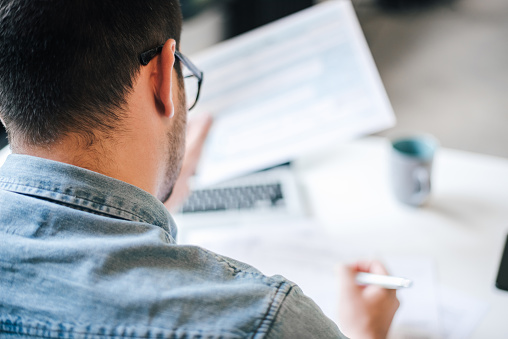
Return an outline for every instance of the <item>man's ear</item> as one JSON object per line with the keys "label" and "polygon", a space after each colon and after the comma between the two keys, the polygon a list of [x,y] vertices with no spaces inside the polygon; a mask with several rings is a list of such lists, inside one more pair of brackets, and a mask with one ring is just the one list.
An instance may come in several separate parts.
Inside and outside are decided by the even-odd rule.
{"label": "man's ear", "polygon": [[173,87],[175,85],[173,82],[173,71],[175,59],[176,41],[173,39],[168,39],[165,43],[158,59],[157,68],[157,97],[159,101],[161,113],[168,117],[172,117],[174,114],[174,107],[172,95]]}

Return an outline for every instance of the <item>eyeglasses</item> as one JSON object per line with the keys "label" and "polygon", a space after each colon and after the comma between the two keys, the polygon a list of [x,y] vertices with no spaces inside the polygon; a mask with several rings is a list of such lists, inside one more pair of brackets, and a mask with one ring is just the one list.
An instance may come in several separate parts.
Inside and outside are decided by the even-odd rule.
{"label": "eyeglasses", "polygon": [[[196,104],[198,100],[203,79],[203,72],[196,67],[189,59],[179,52],[175,50],[175,56],[181,63],[185,67],[182,67],[182,74],[183,72],[186,99],[188,110],[191,110]],[[144,52],[140,54],[139,58],[140,62],[145,67],[156,55],[162,51],[164,44]]]}

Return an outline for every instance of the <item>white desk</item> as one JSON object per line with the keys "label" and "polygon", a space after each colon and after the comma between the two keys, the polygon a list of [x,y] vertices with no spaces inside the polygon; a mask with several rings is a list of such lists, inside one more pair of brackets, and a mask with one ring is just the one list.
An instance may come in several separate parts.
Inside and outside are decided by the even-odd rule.
{"label": "white desk", "polygon": [[390,190],[389,165],[389,141],[379,138],[367,138],[296,161],[296,170],[308,200],[311,213],[330,231],[362,249],[384,256],[391,255],[404,256],[413,255],[433,258],[437,265],[439,283],[487,301],[490,307],[488,312],[474,332],[472,338],[508,338],[508,292],[500,291],[493,287],[508,227],[508,160],[487,156],[445,149],[439,151],[435,161],[432,199],[426,208],[406,207],[395,200]]}

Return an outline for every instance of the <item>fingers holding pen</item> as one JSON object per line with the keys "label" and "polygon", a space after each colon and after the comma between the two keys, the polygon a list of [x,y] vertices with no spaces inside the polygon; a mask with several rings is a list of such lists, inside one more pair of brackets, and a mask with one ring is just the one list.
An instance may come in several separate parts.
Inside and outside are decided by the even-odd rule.
{"label": "fingers holding pen", "polygon": [[353,338],[371,338],[375,339],[386,338],[387,334],[396,311],[399,306],[395,290],[386,289],[375,285],[359,286],[356,281],[356,275],[360,272],[371,273],[385,275],[388,273],[385,267],[378,261],[360,261],[350,265],[344,265],[339,268],[339,272],[341,280],[339,292],[340,301],[339,316],[339,327],[343,330],[345,334]]}

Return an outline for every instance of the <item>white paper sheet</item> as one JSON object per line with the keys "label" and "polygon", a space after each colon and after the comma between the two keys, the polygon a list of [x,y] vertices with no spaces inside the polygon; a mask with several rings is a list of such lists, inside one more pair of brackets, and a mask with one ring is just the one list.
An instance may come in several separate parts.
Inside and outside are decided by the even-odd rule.
{"label": "white paper sheet", "polygon": [[[372,253],[360,252],[345,239],[338,239],[325,233],[317,223],[310,221],[302,221],[298,223],[283,225],[272,225],[260,227],[249,226],[217,232],[211,231],[199,231],[189,238],[190,242],[250,264],[268,275],[280,274],[297,283],[307,295],[313,299],[330,319],[337,321],[339,300],[338,291],[339,282],[335,269],[338,263],[350,262],[363,258],[372,257]],[[390,334],[390,339],[416,338],[440,339],[442,332],[439,319],[439,309],[433,261],[425,258],[386,258],[385,262],[391,274],[408,278],[413,280],[413,287],[398,291],[398,296],[401,301],[401,307],[394,320]]]}
{"label": "white paper sheet", "polygon": [[413,283],[411,287],[398,290],[397,296],[401,304],[397,312],[393,321],[391,330],[389,334],[389,339],[411,339],[415,338],[424,339],[443,339],[443,332],[440,317],[439,303],[435,270],[435,265],[429,258],[385,258],[385,263],[390,274],[411,279]]}
{"label": "white paper sheet", "polygon": [[298,284],[305,294],[312,298],[332,321],[337,319],[338,290],[338,279],[335,268],[337,264],[342,261],[354,258],[360,255],[348,242],[341,242],[332,237],[327,237],[325,233],[320,231],[320,226],[311,220],[301,220],[284,224],[259,226],[247,225],[236,228],[232,227],[224,228],[219,232],[215,230],[198,230],[188,233],[188,243],[202,246],[217,253],[245,262],[257,268],[266,275],[281,275]]}
{"label": "white paper sheet", "polygon": [[218,45],[192,58],[205,74],[201,98],[196,110],[209,112],[215,115],[215,121],[204,150],[197,181],[203,184],[211,183],[286,162],[303,153],[307,153],[338,141],[369,133],[376,132],[393,125],[394,117],[390,104],[350,2],[344,0],[325,2],[286,18]]}
{"label": "white paper sheet", "polygon": [[478,299],[464,294],[448,287],[440,286],[439,288],[440,302],[440,312],[443,328],[444,339],[465,339],[469,338],[476,326],[486,313],[488,309],[488,304],[484,301]]}
{"label": "white paper sheet", "polygon": [[[257,268],[267,275],[279,274],[298,284],[306,294],[314,300],[328,317],[334,321],[338,320],[338,290],[339,282],[335,268],[338,263],[373,257],[372,253],[360,252],[346,239],[339,239],[328,234],[315,221],[302,219],[284,224],[270,225],[248,225],[215,229],[203,229],[190,232],[186,242],[202,246],[218,253],[247,263]],[[430,258],[412,257],[385,257],[383,261],[392,275],[413,279],[413,286],[396,292],[401,304],[395,316],[389,335],[389,339],[466,339],[471,333],[480,319],[485,314],[487,307],[485,303],[452,290],[438,286],[435,271],[435,263]]]}

